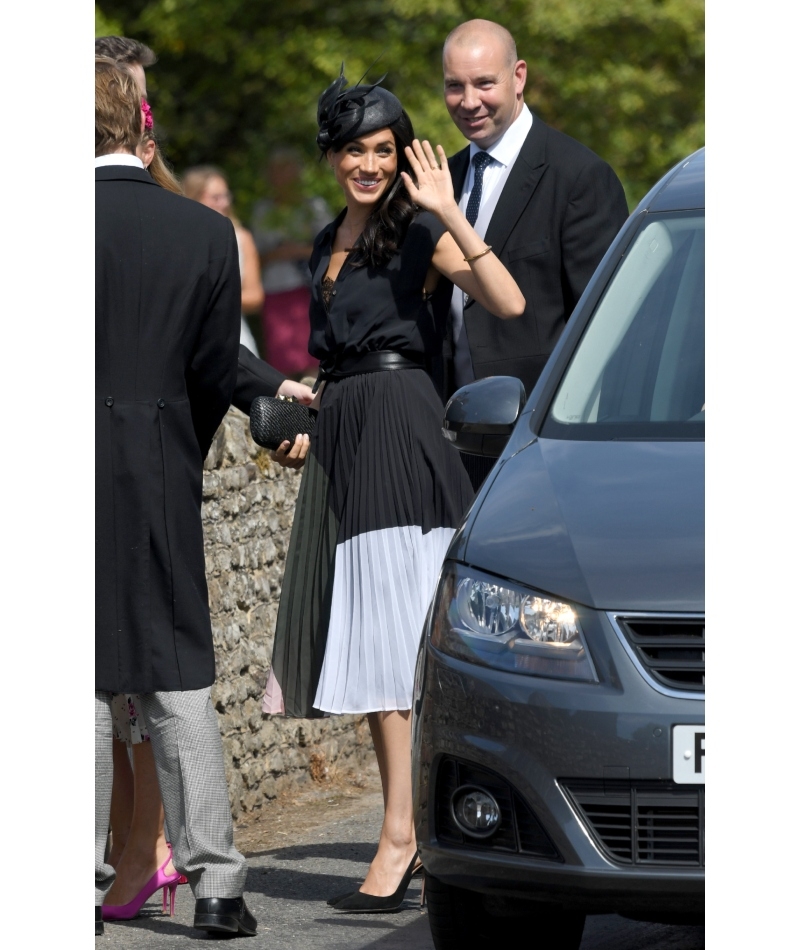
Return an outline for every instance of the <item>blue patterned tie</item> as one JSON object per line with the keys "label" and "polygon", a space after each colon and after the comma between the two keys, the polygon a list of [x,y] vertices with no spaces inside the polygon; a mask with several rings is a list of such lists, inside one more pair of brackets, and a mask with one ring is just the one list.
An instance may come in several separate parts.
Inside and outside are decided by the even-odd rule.
{"label": "blue patterned tie", "polygon": [[475,153],[472,159],[472,163],[474,167],[474,180],[466,211],[466,217],[470,225],[474,225],[478,217],[482,195],[483,178],[484,170],[493,159],[487,152],[480,151]]}

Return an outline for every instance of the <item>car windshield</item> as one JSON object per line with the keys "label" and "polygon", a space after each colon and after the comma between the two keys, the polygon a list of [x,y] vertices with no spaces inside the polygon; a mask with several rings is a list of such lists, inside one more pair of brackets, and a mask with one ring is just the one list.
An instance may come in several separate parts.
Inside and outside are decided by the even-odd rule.
{"label": "car windshield", "polygon": [[704,212],[650,215],[614,274],[575,351],[557,391],[541,434],[545,437],[575,439],[656,438],[703,439],[705,402],[704,381]]}

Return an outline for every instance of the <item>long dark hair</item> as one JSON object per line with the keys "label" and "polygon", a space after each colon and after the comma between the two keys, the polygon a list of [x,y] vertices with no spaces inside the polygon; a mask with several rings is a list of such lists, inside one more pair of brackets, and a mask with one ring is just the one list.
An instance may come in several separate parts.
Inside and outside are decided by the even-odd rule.
{"label": "long dark hair", "polygon": [[417,210],[410,197],[400,174],[403,170],[410,175],[412,170],[403,149],[411,145],[415,136],[410,118],[404,110],[401,116],[388,126],[394,136],[398,162],[395,180],[369,218],[361,235],[356,243],[350,263],[356,267],[368,265],[375,267],[385,264],[401,247],[408,228]]}

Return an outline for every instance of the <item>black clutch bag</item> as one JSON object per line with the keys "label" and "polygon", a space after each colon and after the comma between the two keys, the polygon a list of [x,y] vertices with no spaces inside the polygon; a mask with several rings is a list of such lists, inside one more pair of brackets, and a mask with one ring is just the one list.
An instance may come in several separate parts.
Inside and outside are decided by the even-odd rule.
{"label": "black clutch bag", "polygon": [[285,440],[294,443],[297,434],[311,434],[315,423],[317,412],[295,401],[278,397],[259,396],[253,400],[250,410],[250,430],[255,443],[275,451]]}

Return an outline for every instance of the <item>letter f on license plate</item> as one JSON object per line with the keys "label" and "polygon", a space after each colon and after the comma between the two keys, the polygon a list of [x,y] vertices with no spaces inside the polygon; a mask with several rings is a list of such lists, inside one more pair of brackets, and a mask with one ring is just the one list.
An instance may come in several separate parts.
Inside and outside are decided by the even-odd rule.
{"label": "letter f on license plate", "polygon": [[672,731],[672,766],[673,782],[680,784],[705,784],[705,727],[693,725],[675,725]]}

